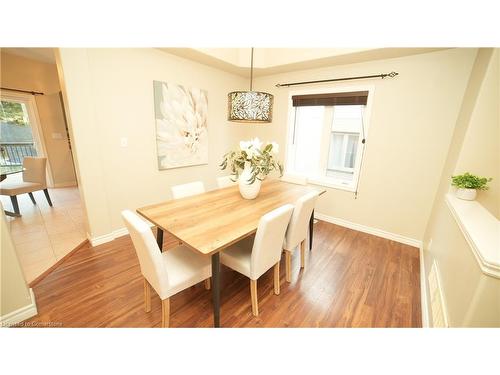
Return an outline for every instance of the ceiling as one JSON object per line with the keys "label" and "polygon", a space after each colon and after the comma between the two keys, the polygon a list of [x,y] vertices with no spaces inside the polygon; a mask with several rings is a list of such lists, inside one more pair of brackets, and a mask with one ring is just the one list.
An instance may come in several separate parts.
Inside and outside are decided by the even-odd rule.
{"label": "ceiling", "polygon": [[[387,59],[437,51],[445,48],[327,48],[254,48],[254,76],[261,76],[322,67],[358,63],[373,60]],[[162,51],[185,58],[234,74],[244,77],[249,77],[251,48],[158,48]],[[53,48],[2,48],[2,51],[42,62],[54,64],[55,60]]]}
{"label": "ceiling", "polygon": [[[358,63],[373,60],[387,59],[437,51],[446,48],[378,48],[374,49],[360,48],[254,48],[254,76],[261,76],[322,67]],[[251,48],[160,48],[160,50],[232,73],[245,77],[249,77],[250,57]]]}
{"label": "ceiling", "polygon": [[41,62],[55,64],[55,58],[53,48],[1,48],[2,51],[8,53],[19,56],[27,58]]}

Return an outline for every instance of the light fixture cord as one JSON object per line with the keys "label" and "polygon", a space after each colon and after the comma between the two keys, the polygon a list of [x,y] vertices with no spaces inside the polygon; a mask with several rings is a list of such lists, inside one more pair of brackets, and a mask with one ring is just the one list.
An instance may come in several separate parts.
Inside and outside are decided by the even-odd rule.
{"label": "light fixture cord", "polygon": [[252,91],[253,85],[253,59],[254,49],[252,46],[251,51],[251,75],[250,79],[251,77],[250,84],[250,91]]}

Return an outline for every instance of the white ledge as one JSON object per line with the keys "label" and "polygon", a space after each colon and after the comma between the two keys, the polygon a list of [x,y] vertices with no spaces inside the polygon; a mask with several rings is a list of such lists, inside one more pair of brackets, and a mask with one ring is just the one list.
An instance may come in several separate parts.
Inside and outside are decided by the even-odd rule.
{"label": "white ledge", "polygon": [[500,221],[479,203],[475,201],[467,201],[456,198],[454,195],[450,193],[446,195],[446,202],[466,239],[470,246],[483,273],[496,278],[500,278]]}

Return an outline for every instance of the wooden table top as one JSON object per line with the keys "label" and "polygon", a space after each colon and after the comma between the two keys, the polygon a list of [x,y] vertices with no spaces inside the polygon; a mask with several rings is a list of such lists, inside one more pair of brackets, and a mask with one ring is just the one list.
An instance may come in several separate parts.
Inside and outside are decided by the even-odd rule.
{"label": "wooden table top", "polygon": [[205,255],[210,255],[220,251],[243,238],[255,233],[260,219],[263,215],[287,203],[293,204],[298,198],[309,192],[316,191],[322,195],[326,190],[284,182],[276,179],[263,181],[260,193],[255,200],[247,200],[242,198],[237,185],[226,188],[214,190],[201,194],[180,199],[176,199],[136,209],[139,214],[160,228],[170,233],[185,244]]}

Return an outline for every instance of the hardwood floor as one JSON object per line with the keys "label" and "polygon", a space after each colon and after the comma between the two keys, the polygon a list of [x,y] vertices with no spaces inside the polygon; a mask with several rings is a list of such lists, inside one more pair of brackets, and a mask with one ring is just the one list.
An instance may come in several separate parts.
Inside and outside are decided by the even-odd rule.
{"label": "hardwood floor", "polygon": [[[306,251],[306,272],[300,271],[300,251],[296,251],[292,259],[292,283],[285,282],[285,256],[282,257],[280,270],[281,294],[274,295],[273,268],[260,278],[258,283],[259,317],[252,316],[250,292],[247,278],[223,266],[221,274],[221,327],[421,327],[419,268],[419,250],[412,247],[324,222],[318,221],[315,225],[314,247],[312,251]],[[39,315],[29,320],[44,325],[72,327],[161,327],[161,301],[153,290],[150,314],[144,311],[143,280],[136,255],[129,237],[125,236],[114,241],[93,248],[87,245],[78,250],[67,259],[51,274],[34,286]],[[171,317],[170,327],[211,327],[213,322],[211,292],[201,283],[170,298]],[[175,240],[166,238],[165,249],[175,244]]]}

